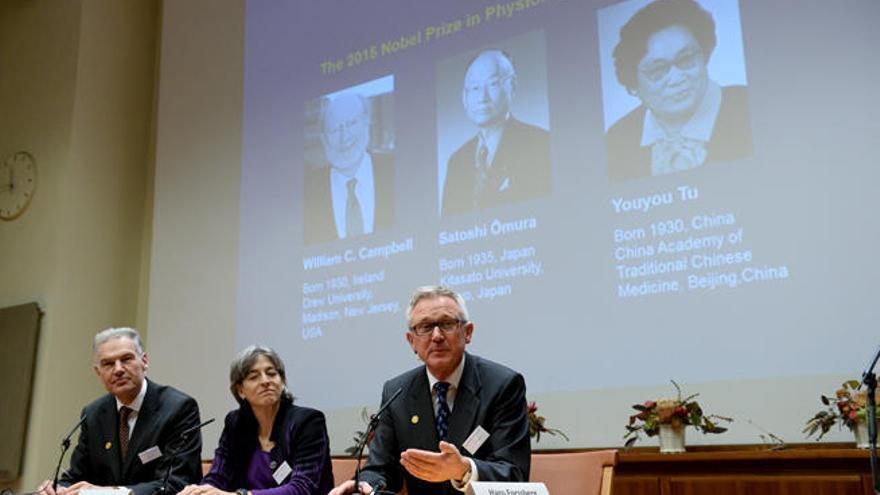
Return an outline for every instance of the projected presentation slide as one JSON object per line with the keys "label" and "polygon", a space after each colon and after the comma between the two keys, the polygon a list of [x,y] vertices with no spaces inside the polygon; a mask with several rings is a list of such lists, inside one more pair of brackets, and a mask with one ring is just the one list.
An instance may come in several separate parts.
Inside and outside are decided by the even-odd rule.
{"label": "projected presentation slide", "polygon": [[414,287],[440,283],[461,292],[476,326],[470,350],[513,367],[526,376],[530,394],[697,380],[732,380],[852,372],[848,353],[830,353],[818,342],[830,333],[843,332],[852,346],[870,349],[876,344],[867,300],[880,277],[874,258],[880,235],[874,215],[880,205],[880,165],[875,148],[880,130],[880,61],[873,52],[880,37],[855,28],[861,18],[880,18],[878,2],[692,0],[347,1],[246,3],[243,146],[237,346],[261,341],[282,351],[297,394],[311,405],[329,408],[374,404],[382,381],[419,363],[405,342],[407,300]]}

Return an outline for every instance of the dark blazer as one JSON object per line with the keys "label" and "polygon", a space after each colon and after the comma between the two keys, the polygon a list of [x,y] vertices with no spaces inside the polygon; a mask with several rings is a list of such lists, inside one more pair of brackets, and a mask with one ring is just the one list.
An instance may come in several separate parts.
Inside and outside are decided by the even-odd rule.
{"label": "dark blazer", "polygon": [[282,399],[282,403],[273,425],[271,439],[276,444],[270,453],[273,462],[279,467],[285,460],[293,470],[284,483],[276,487],[248,486],[246,478],[252,456],[259,447],[258,423],[247,405],[227,414],[223,431],[214,455],[211,469],[201,482],[226,491],[232,491],[243,488],[267,495],[300,495],[325,494],[333,488],[334,484],[329,448],[329,443],[324,414],[317,410],[293,405],[289,399]]}
{"label": "dark blazer", "polygon": [[[520,374],[504,366],[467,353],[463,372],[449,421],[448,439],[466,456],[472,455],[462,448],[462,444],[478,425],[491,434],[473,456],[480,481],[527,481],[529,474],[531,453],[525,394],[525,382]],[[433,404],[425,368],[421,366],[385,382],[382,395],[382,404],[401,387],[404,391],[383,415],[370,445],[369,454],[361,479],[375,487],[384,483],[389,491],[398,491],[405,479],[409,494],[461,494],[449,482],[431,483],[413,477],[401,467],[399,461],[400,453],[410,447],[439,452],[439,440],[435,426]]]}
{"label": "dark blazer", "polygon": [[[338,239],[334,216],[330,180],[330,166],[314,170],[308,167],[304,181],[303,238],[305,244],[320,243]],[[391,154],[370,152],[373,165],[375,204],[374,217],[374,231],[391,227],[394,222],[394,158]]]}
{"label": "dark blazer", "polygon": [[[746,86],[727,86],[722,88],[722,103],[713,129],[712,138],[707,147],[707,157],[704,165],[743,158],[752,154],[752,139]],[[622,181],[651,175],[651,147],[640,147],[646,109],[643,104],[616,122],[607,132],[606,141],[608,164],[608,173],[610,181]]]}
{"label": "dark blazer", "polygon": [[545,130],[510,117],[506,125],[492,161],[483,192],[479,198],[473,198],[476,178],[476,155],[479,139],[476,135],[459,148],[449,159],[443,193],[442,214],[446,215],[470,211],[533,198],[547,194],[551,189],[551,175],[549,133]]}
{"label": "dark blazer", "polygon": [[[83,480],[99,486],[126,486],[137,495],[150,495],[161,486],[168,466],[171,452],[176,448],[181,448],[174,461],[168,484],[172,493],[178,492],[185,486],[198,480],[200,476],[201,436],[197,431],[182,442],[178,441],[182,431],[200,424],[198,405],[194,399],[176,389],[150,381],[131,436],[125,461],[121,463],[118,433],[119,416],[114,395],[108,394],[87,405],[82,412],[86,419],[82,426],[78,442],[71,456],[70,469],[63,473],[59,483],[64,487]],[[143,465],[138,454],[157,445],[162,453],[162,457]]]}

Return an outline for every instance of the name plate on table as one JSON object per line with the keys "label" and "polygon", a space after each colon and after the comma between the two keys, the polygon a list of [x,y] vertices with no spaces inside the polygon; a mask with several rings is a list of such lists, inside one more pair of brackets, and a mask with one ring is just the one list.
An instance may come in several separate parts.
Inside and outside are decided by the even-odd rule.
{"label": "name plate on table", "polygon": [[131,492],[128,488],[124,487],[117,487],[115,488],[93,488],[83,489],[79,491],[80,495],[127,495]]}
{"label": "name plate on table", "polygon": [[471,493],[474,495],[549,495],[549,492],[543,483],[533,482],[470,482]]}

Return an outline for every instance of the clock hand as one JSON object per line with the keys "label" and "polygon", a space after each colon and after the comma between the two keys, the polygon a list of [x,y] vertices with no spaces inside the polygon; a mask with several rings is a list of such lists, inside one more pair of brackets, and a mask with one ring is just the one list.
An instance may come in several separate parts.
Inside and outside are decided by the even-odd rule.
{"label": "clock hand", "polygon": [[8,176],[8,181],[3,187],[0,191],[4,191],[8,190],[10,191],[14,189],[14,179],[13,172],[11,167],[7,167],[8,171],[9,171]]}

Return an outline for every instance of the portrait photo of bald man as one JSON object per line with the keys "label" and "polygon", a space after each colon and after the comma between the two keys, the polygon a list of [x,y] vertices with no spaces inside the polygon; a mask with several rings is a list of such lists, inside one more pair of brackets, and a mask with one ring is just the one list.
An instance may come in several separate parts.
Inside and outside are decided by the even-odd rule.
{"label": "portrait photo of bald man", "polygon": [[500,43],[453,57],[438,64],[438,154],[440,182],[440,211],[443,216],[475,211],[544,196],[552,190],[552,175],[550,154],[549,117],[546,89],[546,69],[543,32],[535,31]]}
{"label": "portrait photo of bald man", "polygon": [[303,242],[308,245],[343,239],[354,239],[391,226],[394,222],[394,135],[391,123],[393,76],[383,78],[319,98],[307,104],[306,116],[313,124],[307,127],[305,178],[303,184]]}

